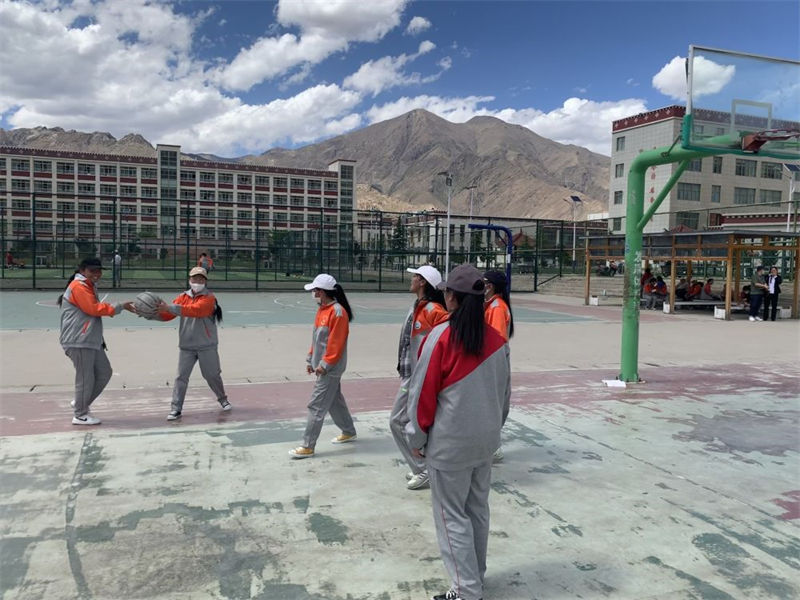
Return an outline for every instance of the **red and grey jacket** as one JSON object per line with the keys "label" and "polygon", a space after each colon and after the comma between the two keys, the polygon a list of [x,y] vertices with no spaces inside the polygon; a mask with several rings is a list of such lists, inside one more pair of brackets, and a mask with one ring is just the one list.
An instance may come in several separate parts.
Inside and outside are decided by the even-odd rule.
{"label": "red and grey jacket", "polygon": [[86,348],[100,350],[103,344],[103,328],[101,317],[118,315],[123,308],[121,303],[112,304],[99,302],[96,286],[80,274],[76,274],[63,294],[60,333],[60,342],[63,348]]}
{"label": "red and grey jacket", "polygon": [[510,373],[509,348],[504,339],[492,328],[485,324],[484,345],[480,355],[468,355],[451,340],[449,321],[435,327],[425,340],[422,351],[409,383],[408,410],[410,421],[406,427],[412,448],[423,449],[429,466],[443,470],[468,468],[490,460],[493,453],[500,445],[500,431],[509,411],[510,391]]}
{"label": "red and grey jacket", "polygon": [[312,343],[307,358],[307,363],[314,369],[321,365],[331,377],[341,377],[345,370],[347,361],[347,341],[349,334],[349,319],[346,310],[337,301],[319,307],[316,316],[312,336]]}
{"label": "red and grey jacket", "polygon": [[177,315],[181,317],[179,328],[179,348],[186,350],[197,350],[218,345],[217,325],[215,320],[216,298],[207,288],[196,294],[191,290],[184,292],[174,299],[169,311],[159,313],[163,321],[173,320]]}
{"label": "red and grey jacket", "polygon": [[417,360],[421,346],[426,337],[435,326],[445,321],[450,317],[446,309],[436,302],[422,299],[414,302],[407,315],[402,328],[398,350],[398,371],[401,377],[409,377]]}

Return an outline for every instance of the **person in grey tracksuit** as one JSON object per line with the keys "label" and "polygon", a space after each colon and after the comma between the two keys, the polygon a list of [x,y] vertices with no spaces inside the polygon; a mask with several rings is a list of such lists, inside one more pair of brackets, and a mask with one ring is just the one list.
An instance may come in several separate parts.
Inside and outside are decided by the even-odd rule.
{"label": "person in grey tracksuit", "polygon": [[58,300],[58,304],[61,309],[60,344],[75,367],[75,395],[72,405],[74,413],[72,423],[76,425],[96,425],[101,423],[100,419],[90,414],[90,406],[102,392],[110,380],[113,372],[105,350],[102,316],[112,317],[120,313],[123,309],[131,311],[133,305],[129,302],[110,304],[98,300],[97,283],[102,276],[102,265],[100,259],[92,257],[83,260]]}
{"label": "person in grey tracksuit", "polygon": [[428,487],[429,481],[424,459],[413,455],[405,429],[409,420],[407,413],[409,381],[422,343],[434,326],[446,320],[449,316],[445,308],[443,294],[435,288],[442,280],[440,272],[432,265],[424,265],[417,268],[408,268],[407,271],[414,274],[411,279],[409,290],[417,296],[404,321],[399,340],[397,369],[401,382],[390,414],[389,425],[396,444],[411,471],[407,474],[407,489],[416,490]]}
{"label": "person in grey tracksuit", "polygon": [[162,301],[158,306],[160,316],[164,322],[180,316],[179,335],[179,354],[178,373],[174,383],[170,414],[166,417],[169,421],[180,419],[190,376],[195,364],[199,362],[202,375],[213,392],[223,411],[230,411],[232,407],[227,398],[221,374],[221,368],[218,349],[217,321],[222,321],[222,312],[213,293],[207,287],[207,271],[201,267],[194,267],[189,274],[190,289],[182,293],[169,304]]}
{"label": "person in grey tracksuit", "polygon": [[408,412],[410,419],[407,429],[411,445],[417,455],[425,457],[430,480],[433,515],[441,556],[451,579],[451,589],[435,596],[434,600],[478,600],[482,599],[489,530],[489,494],[493,454],[500,444],[500,430],[509,412],[510,384],[509,349],[502,336],[484,321],[483,297],[484,285],[482,274],[471,265],[461,265],[452,271],[443,286],[450,319],[434,328],[425,341],[410,382]]}

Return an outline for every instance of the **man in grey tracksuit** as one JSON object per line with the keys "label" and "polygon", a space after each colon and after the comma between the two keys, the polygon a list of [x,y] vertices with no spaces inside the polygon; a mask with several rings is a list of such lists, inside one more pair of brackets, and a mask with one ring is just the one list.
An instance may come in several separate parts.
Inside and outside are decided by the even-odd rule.
{"label": "man in grey tracksuit", "polygon": [[424,343],[421,355],[410,380],[408,412],[410,419],[407,429],[412,447],[425,456],[430,479],[433,514],[441,555],[452,581],[451,591],[436,598],[456,598],[466,600],[479,600],[482,596],[489,528],[489,509],[488,502],[493,454],[500,444],[500,432],[509,410],[510,388],[509,351],[504,339],[492,327],[486,326],[483,350],[479,356],[466,355],[450,336],[450,322],[435,327]]}

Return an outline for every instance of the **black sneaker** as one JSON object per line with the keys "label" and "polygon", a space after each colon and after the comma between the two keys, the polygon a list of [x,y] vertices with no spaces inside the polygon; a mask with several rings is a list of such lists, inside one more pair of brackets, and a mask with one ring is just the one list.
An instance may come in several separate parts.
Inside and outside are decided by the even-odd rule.
{"label": "black sneaker", "polygon": [[431,600],[461,600],[461,598],[455,590],[451,589],[447,591],[447,592],[433,596]]}
{"label": "black sneaker", "polygon": [[182,414],[181,411],[177,411],[173,410],[168,415],[166,420],[171,421],[176,420],[180,418]]}
{"label": "black sneaker", "polygon": [[232,405],[226,400],[220,402],[221,409],[226,412],[230,411],[232,409]]}

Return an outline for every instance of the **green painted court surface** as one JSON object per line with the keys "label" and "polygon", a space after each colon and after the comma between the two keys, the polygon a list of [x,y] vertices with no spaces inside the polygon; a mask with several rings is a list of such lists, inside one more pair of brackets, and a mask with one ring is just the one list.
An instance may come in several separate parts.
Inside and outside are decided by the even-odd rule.
{"label": "green painted court surface", "polygon": [[[240,292],[223,292],[216,295],[223,309],[224,317],[223,326],[233,327],[252,326],[274,326],[312,324],[316,305],[310,293]],[[0,292],[0,330],[51,329],[59,327],[60,313],[54,304],[59,293],[49,292]],[[354,324],[400,324],[413,300],[410,293],[358,293],[347,294],[355,315]],[[589,322],[595,319],[556,312],[538,310],[512,304],[515,322],[542,323],[560,323]],[[166,327],[177,328],[177,321],[158,323],[145,320],[126,312],[116,317],[104,320],[104,328]],[[133,300],[134,292],[110,292],[100,289],[101,300],[107,293],[106,302]],[[159,293],[167,302],[177,295],[178,291],[173,295]],[[533,296],[522,296],[527,299]]]}

